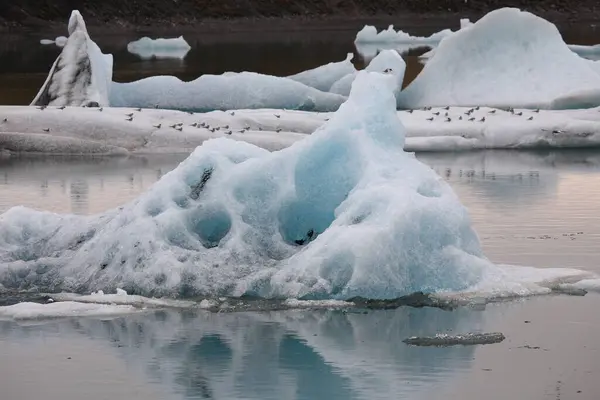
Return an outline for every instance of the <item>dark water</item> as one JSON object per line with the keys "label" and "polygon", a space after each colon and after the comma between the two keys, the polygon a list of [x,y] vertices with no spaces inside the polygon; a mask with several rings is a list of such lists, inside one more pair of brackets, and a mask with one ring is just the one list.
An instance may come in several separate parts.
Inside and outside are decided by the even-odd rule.
{"label": "dark water", "polygon": [[[262,34],[232,35],[225,32],[221,35],[197,36],[188,34],[184,36],[192,48],[184,59],[158,59],[145,60],[127,51],[127,44],[140,38],[142,34],[96,35],[91,36],[104,52],[114,54],[113,81],[127,82],[155,75],[173,75],[187,81],[192,80],[203,74],[219,74],[229,71],[249,71],[280,76],[286,76],[332,62],[344,60],[348,52],[355,53],[354,64],[360,69],[377,51],[377,45],[360,49],[363,57],[353,45],[357,30],[338,30],[299,34]],[[52,64],[62,49],[54,45],[40,45],[40,39],[54,39],[54,37],[41,37],[37,35],[6,35],[0,35],[0,104],[21,105],[29,104],[43,83]],[[575,26],[566,28],[561,32],[568,44],[597,44],[598,34],[595,26]],[[417,57],[430,49],[426,47],[399,49],[407,64],[405,85],[414,79],[423,67]],[[426,36],[446,28],[458,29],[458,21],[450,21],[444,26],[404,27],[410,34]],[[170,34],[160,34],[166,37],[177,37],[181,32],[174,31]]]}

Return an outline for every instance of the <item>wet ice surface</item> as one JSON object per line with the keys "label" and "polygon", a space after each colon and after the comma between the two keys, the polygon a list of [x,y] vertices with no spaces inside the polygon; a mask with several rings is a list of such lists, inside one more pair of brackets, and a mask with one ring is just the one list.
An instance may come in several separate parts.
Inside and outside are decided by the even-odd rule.
{"label": "wet ice surface", "polygon": [[[473,306],[454,310],[400,308],[387,311],[351,308],[273,311],[273,307],[261,312],[223,312],[218,309],[168,308],[123,316],[115,315],[49,320],[3,320],[0,324],[0,384],[7,398],[79,399],[84,392],[87,399],[124,398],[196,399],[201,398],[292,399],[454,399],[479,400],[484,392],[488,399],[596,399],[600,386],[596,379],[600,366],[598,339],[600,332],[597,294],[592,291],[585,296],[545,296],[521,301],[486,305],[484,311]],[[600,207],[596,200],[600,194],[600,151],[524,152],[505,151],[456,154],[421,154],[417,156],[450,183],[471,215],[486,255],[494,262],[543,267],[573,267],[599,272]],[[135,198],[186,156],[158,156],[121,158],[26,157],[0,159],[0,213],[17,203],[57,212],[98,213]],[[486,346],[410,347],[401,341],[412,336],[453,335],[502,331],[507,340]]]}

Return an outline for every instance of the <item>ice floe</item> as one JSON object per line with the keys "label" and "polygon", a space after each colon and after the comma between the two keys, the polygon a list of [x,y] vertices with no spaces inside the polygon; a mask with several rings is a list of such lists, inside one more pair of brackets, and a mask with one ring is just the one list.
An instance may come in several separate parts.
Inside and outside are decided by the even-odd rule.
{"label": "ice floe", "polygon": [[[348,75],[355,74],[357,71],[352,62],[353,57],[353,53],[348,53],[346,59],[338,62],[334,62],[290,76],[288,78],[321,91],[328,92],[337,81]],[[349,92],[345,94],[347,96]]]}
{"label": "ice floe", "polygon": [[517,9],[503,8],[489,13],[467,29],[463,29],[442,40],[434,54],[417,77],[400,95],[398,104],[402,108],[415,108],[427,106],[479,106],[560,109],[593,107],[600,104],[600,74],[593,63],[578,56],[565,44],[557,28],[551,23],[529,13]]}
{"label": "ice floe", "polygon": [[221,75],[203,75],[193,81],[185,82],[173,76],[155,76],[128,83],[113,83],[111,87],[110,105],[114,107],[137,107],[203,111],[241,109],[276,108],[311,111],[334,111],[346,100],[344,96],[323,92],[290,79],[248,72],[228,73]]}
{"label": "ice floe", "polygon": [[128,52],[136,55],[143,59],[160,58],[171,58],[184,59],[191,48],[182,35],[176,38],[164,38],[152,39],[148,37],[144,37],[135,41],[128,43],[127,48]]}
{"label": "ice floe", "polygon": [[89,304],[71,301],[63,301],[44,304],[28,302],[24,302],[9,306],[0,307],[0,319],[29,320],[55,318],[78,317],[110,317],[134,313],[140,310],[130,305],[99,304],[91,303]]}
{"label": "ice floe", "polygon": [[[42,109],[34,107],[0,106],[0,149],[13,153],[96,154],[190,153],[207,139],[223,137],[250,143],[269,150],[279,150],[307,137],[332,118],[332,113],[322,113],[272,109],[219,111],[192,114],[178,111],[153,109],[53,107]],[[396,112],[406,129],[405,151],[449,151],[483,149],[583,148],[600,146],[600,113],[598,108],[579,110],[539,110],[517,109],[505,110],[482,107],[443,107]]]}
{"label": "ice floe", "polygon": [[78,11],[73,11],[69,23],[69,37],[60,55],[54,63],[46,80],[31,104],[45,106],[109,106],[110,83],[112,79],[112,55],[104,55],[98,46],[92,41],[87,32],[84,20]]}
{"label": "ice floe", "polygon": [[585,45],[574,45],[570,44],[572,45],[568,45],[569,49],[581,57],[591,60],[600,60],[600,44],[587,46]]}

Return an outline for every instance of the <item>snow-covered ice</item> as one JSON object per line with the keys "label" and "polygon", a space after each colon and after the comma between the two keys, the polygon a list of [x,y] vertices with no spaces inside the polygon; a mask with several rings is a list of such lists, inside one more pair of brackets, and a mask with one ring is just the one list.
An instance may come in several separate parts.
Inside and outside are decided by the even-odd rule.
{"label": "snow-covered ice", "polygon": [[91,303],[83,303],[71,301],[63,301],[43,304],[28,302],[24,302],[9,306],[4,306],[0,307],[0,319],[29,320],[55,318],[80,317],[110,317],[134,313],[140,310],[130,305],[97,304]]}
{"label": "snow-covered ice", "polygon": [[148,37],[144,37],[135,41],[128,43],[127,48],[128,52],[137,55],[142,59],[161,58],[171,58],[184,59],[191,48],[182,35],[176,38],[164,38],[152,39]]}
{"label": "snow-covered ice", "polygon": [[[219,111],[197,114],[168,110],[117,108],[88,108],[68,107],[64,109],[49,107],[43,110],[34,107],[0,106],[0,151],[63,154],[107,154],[190,153],[207,139],[224,137],[253,144],[269,150],[279,150],[305,138],[327,122],[333,116],[329,113],[322,113],[272,109]],[[484,107],[478,108],[451,107],[397,112],[406,129],[405,151],[435,151],[516,148],[600,147],[600,108],[580,110],[537,110],[518,109],[509,111]]]}
{"label": "snow-covered ice", "polygon": [[69,23],[69,37],[61,53],[54,63],[46,80],[31,104],[43,106],[109,106],[110,83],[112,78],[112,55],[104,55],[98,46],[92,41],[87,32],[84,20],[78,11],[73,11]]}
{"label": "snow-covered ice", "polygon": [[530,13],[510,8],[504,8],[489,13],[467,29],[463,29],[441,41],[434,54],[417,77],[400,95],[398,105],[402,108],[415,108],[427,106],[477,106],[564,109],[592,107],[600,104],[600,73],[593,62],[583,59],[572,52],[564,42],[557,28],[551,23]]}
{"label": "snow-covered ice", "polygon": [[326,92],[330,91],[332,85],[340,79],[347,75],[356,73],[357,71],[352,62],[353,57],[353,53],[348,53],[346,59],[342,61],[329,63],[325,65],[290,76],[288,78],[301,83],[307,86]]}
{"label": "snow-covered ice", "polygon": [[344,96],[323,92],[290,79],[248,72],[241,73],[228,73],[221,75],[203,75],[193,81],[185,82],[173,76],[155,76],[128,83],[113,83],[111,87],[110,105],[116,107],[138,107],[204,111],[238,109],[273,108],[313,111],[335,111],[345,100]]}

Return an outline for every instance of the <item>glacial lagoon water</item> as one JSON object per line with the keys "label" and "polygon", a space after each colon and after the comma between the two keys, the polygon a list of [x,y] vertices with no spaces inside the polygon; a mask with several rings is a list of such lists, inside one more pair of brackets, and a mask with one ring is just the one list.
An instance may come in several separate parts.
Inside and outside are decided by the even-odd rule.
{"label": "glacial lagoon water", "polygon": [[[483,308],[462,308],[452,311],[407,308],[374,311],[310,310],[260,312],[218,313],[190,310],[162,310],[115,318],[72,318],[30,322],[0,321],[0,399],[90,400],[111,399],[462,399],[468,400],[491,399],[597,399],[600,395],[599,294],[590,293],[583,297],[547,296],[490,304]],[[574,151],[435,153],[416,155],[449,182],[469,211],[486,255],[494,262],[542,267],[575,267],[600,273],[600,150]],[[60,213],[93,214],[118,206],[136,197],[186,157],[165,155],[148,157],[111,158],[47,157],[0,157],[0,213],[17,204]],[[137,38],[94,37],[100,46],[115,54],[115,80],[128,81],[155,74],[173,74],[188,80],[202,73],[249,70],[285,76],[345,57],[352,47],[353,31],[320,41],[258,41],[250,43],[209,43],[187,38],[193,48],[184,60],[141,60],[125,51],[126,43]],[[0,70],[0,104],[28,104],[40,86],[59,48],[39,45],[39,37],[17,37],[3,42]],[[508,339],[498,344],[471,347],[419,348],[401,343],[407,336],[468,332],[502,332]],[[406,56],[408,80],[418,72],[417,51]],[[592,35],[571,42],[585,44]]]}

